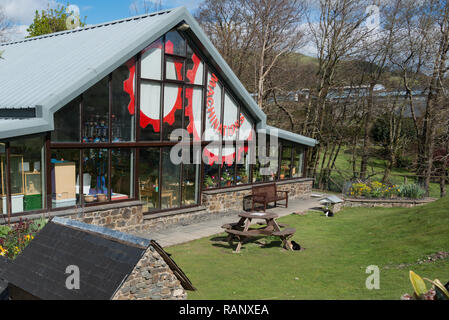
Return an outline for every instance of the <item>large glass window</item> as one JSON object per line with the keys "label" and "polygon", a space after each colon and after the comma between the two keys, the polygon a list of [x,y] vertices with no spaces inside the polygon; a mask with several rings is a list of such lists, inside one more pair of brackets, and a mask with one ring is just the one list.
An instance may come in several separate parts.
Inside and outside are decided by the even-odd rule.
{"label": "large glass window", "polygon": [[207,85],[208,83],[207,92],[207,96],[205,109],[206,113],[205,127],[204,140],[209,141],[217,141],[221,140],[222,132],[222,117],[221,112],[222,88],[215,74],[209,72],[208,77]]}
{"label": "large glass window", "polygon": [[182,59],[170,57],[166,57],[166,79],[172,80],[176,80],[181,81],[185,79],[183,79],[184,71],[184,62]]}
{"label": "large glass window", "polygon": [[109,176],[108,171],[108,149],[88,149],[83,151],[83,170],[84,174],[83,177],[84,179],[83,188],[85,194],[88,188],[89,192],[83,197],[86,204],[94,202],[104,202],[109,200],[108,195]]}
{"label": "large glass window", "polygon": [[111,200],[114,201],[121,200],[125,200],[133,197],[134,173],[133,167],[134,163],[134,152],[130,149],[111,149]]}
{"label": "large glass window", "polygon": [[173,30],[173,31],[168,32],[165,37],[165,52],[167,53],[176,55],[181,56],[185,56],[186,54],[186,43],[184,39],[177,31]]}
{"label": "large glass window", "polygon": [[250,174],[250,160],[252,157],[251,153],[250,155],[251,150],[247,147],[237,145],[237,161],[236,168],[237,172],[236,179],[236,183],[237,185],[242,184],[247,184],[251,181],[249,180]]}
{"label": "large glass window", "polygon": [[83,122],[83,141],[87,143],[92,143],[109,142],[109,85],[108,76],[98,83],[85,92],[83,96],[83,112],[82,116]]}
{"label": "large glass window", "polygon": [[[188,206],[198,204],[199,200],[200,171],[200,166],[194,157],[194,153],[192,148],[190,155],[189,163],[183,163],[182,179],[182,206]],[[196,153],[196,158],[200,157]]]}
{"label": "large glass window", "polygon": [[146,82],[142,81],[140,89],[140,140],[147,141],[160,140],[160,131],[161,87],[160,83]]}
{"label": "large glass window", "polygon": [[211,144],[203,149],[204,175],[204,179],[203,183],[205,188],[215,188],[219,186],[220,179],[219,174],[221,164],[220,149],[218,145],[213,145]]}
{"label": "large glass window", "polygon": [[143,78],[150,79],[161,80],[162,70],[161,71],[162,61],[162,39],[159,39],[146,48],[142,53],[141,62],[141,77]]}
{"label": "large glass window", "polygon": [[272,181],[277,180],[278,178],[279,164],[279,151],[278,146],[276,146],[270,145],[268,149],[269,150],[269,154],[268,155],[270,159],[269,164],[269,171],[267,176],[267,180]]}
{"label": "large glass window", "polygon": [[222,187],[231,186],[235,184],[235,147],[233,146],[223,146],[222,149],[222,157],[224,164],[223,162],[221,173],[221,185]]}
{"label": "large glass window", "polygon": [[35,137],[37,138],[20,139],[10,142],[11,188],[11,199],[12,213],[39,210],[45,207],[44,186],[45,186],[44,177],[41,170],[45,167],[44,142],[42,137]]}
{"label": "large glass window", "polygon": [[180,206],[180,172],[181,166],[173,164],[170,158],[170,147],[162,148],[162,162],[161,166],[162,170],[161,198],[161,208],[166,209],[175,208]]}
{"label": "large glass window", "polygon": [[186,78],[187,82],[193,84],[202,85],[204,80],[203,81],[204,69],[204,64],[198,56],[193,52],[189,46],[187,48],[186,71]]}
{"label": "large glass window", "polygon": [[7,173],[6,168],[7,170],[6,163],[6,147],[4,143],[0,143],[0,162],[1,176],[0,185],[1,197],[0,208],[0,212],[4,214],[7,214],[7,190],[6,179]]}
{"label": "large glass window", "polygon": [[203,96],[203,90],[200,88],[195,88],[189,87],[185,89],[185,116],[184,127],[188,132],[191,140],[197,141],[201,141],[202,129],[202,110],[203,102],[202,104]]}
{"label": "large glass window", "polygon": [[170,135],[173,131],[173,130],[182,128],[183,106],[183,87],[181,86],[169,84],[165,84],[164,89],[164,102],[163,125],[163,134],[164,140],[170,140]]}
{"label": "large glass window", "polygon": [[83,180],[83,184],[80,188],[81,179],[79,174],[80,162],[80,150],[52,150],[51,155],[51,170],[52,192],[52,208],[56,208],[76,206],[81,204],[81,194],[89,194],[90,188],[90,182],[86,174]]}
{"label": "large glass window", "polygon": [[300,147],[296,147],[292,150],[294,150],[293,162],[292,173],[292,177],[297,178],[303,177],[304,156],[304,148]]}
{"label": "large glass window", "polygon": [[160,148],[147,148],[145,149],[139,149],[139,190],[140,200],[144,203],[143,210],[145,212],[158,210],[160,208],[159,203],[159,179],[160,157]]}
{"label": "large glass window", "polygon": [[59,110],[54,115],[54,123],[55,129],[51,135],[51,140],[54,142],[80,142],[80,103],[79,99],[75,99],[67,105]]}
{"label": "large glass window", "polygon": [[239,126],[239,122],[237,121],[238,111],[238,107],[233,98],[226,92],[225,95],[224,100],[223,135],[223,140],[237,140],[238,130]]}
{"label": "large glass window", "polygon": [[282,181],[282,179],[286,179],[291,177],[290,174],[291,161],[292,151],[292,146],[282,144],[282,158],[280,170],[280,175],[279,177]]}
{"label": "large glass window", "polygon": [[120,67],[112,73],[112,81],[111,85],[112,91],[112,113],[111,117],[112,137],[112,142],[134,141],[134,104],[134,83],[135,63],[132,61],[127,64]]}

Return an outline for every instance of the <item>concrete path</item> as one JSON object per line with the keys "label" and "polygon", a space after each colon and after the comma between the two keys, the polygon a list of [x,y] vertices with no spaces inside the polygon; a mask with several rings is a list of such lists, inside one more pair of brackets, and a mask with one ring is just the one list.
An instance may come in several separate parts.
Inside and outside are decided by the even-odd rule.
{"label": "concrete path", "polygon": [[[192,224],[184,226],[178,226],[155,232],[151,232],[143,234],[139,234],[139,236],[156,240],[162,247],[166,247],[175,245],[225,232],[221,227],[224,223],[236,222],[238,220],[237,212],[235,216],[226,216],[216,219]],[[295,199],[289,201],[289,207],[287,208],[279,206],[271,209],[267,209],[267,212],[271,212],[275,213],[281,217],[294,213],[304,213],[315,208],[320,207],[319,198],[310,198],[308,199]]]}

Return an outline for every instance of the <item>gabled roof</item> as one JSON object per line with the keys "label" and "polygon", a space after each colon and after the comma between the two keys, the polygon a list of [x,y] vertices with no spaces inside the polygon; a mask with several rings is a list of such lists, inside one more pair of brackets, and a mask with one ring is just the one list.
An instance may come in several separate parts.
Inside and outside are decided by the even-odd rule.
{"label": "gabled roof", "polygon": [[266,128],[266,114],[261,110],[189,12],[185,7],[177,8],[67,31],[17,41],[0,45],[0,49],[3,53],[0,62],[0,109],[15,109],[20,115],[20,109],[36,108],[37,117],[33,118],[9,120],[0,120],[0,139],[50,131],[54,130],[53,114],[58,110],[133,57],[150,44],[181,23],[187,23],[190,27],[187,33],[193,36],[203,54],[210,59],[213,66],[227,85],[245,105],[247,111],[256,121],[258,128]]}
{"label": "gabled roof", "polygon": [[[141,258],[150,244],[150,240],[135,237],[108,229],[66,219],[58,218],[53,218],[38,234],[35,238],[16,259],[10,262],[1,276],[11,284],[40,299],[65,300],[104,300],[111,299]],[[69,290],[66,286],[66,279],[71,274],[66,274],[66,268],[71,265],[78,266],[80,273],[80,290]]]}

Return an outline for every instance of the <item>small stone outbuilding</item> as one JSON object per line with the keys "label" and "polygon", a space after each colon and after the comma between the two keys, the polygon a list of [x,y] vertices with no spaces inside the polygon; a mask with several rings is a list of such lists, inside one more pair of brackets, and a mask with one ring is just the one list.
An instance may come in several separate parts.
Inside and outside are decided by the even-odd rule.
{"label": "small stone outbuilding", "polygon": [[30,244],[15,260],[10,262],[2,273],[2,278],[8,282],[9,298],[13,300],[31,299],[56,300],[121,300],[186,299],[187,295],[185,289],[194,289],[187,277],[168,255],[155,241],[137,237],[102,227],[87,224],[77,221],[55,217],[44,227]]}

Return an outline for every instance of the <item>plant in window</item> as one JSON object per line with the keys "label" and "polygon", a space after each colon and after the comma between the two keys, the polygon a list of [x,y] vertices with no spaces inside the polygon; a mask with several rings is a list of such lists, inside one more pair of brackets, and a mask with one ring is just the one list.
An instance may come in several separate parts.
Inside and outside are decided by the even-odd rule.
{"label": "plant in window", "polygon": [[227,170],[226,169],[223,173],[221,180],[225,182],[226,184],[226,185],[230,186],[232,181],[233,181],[233,175]]}
{"label": "plant in window", "polygon": [[215,184],[213,178],[214,180],[214,177],[208,176],[206,176],[205,179],[204,184],[205,182],[206,187],[209,188],[213,187],[214,185]]}

